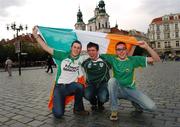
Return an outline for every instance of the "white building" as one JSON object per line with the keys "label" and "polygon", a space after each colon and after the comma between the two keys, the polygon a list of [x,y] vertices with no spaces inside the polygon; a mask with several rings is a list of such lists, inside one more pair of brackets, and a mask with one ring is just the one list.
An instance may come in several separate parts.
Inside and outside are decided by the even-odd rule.
{"label": "white building", "polygon": [[164,16],[153,19],[150,25],[149,26],[148,32],[148,36],[150,40],[150,42],[153,48],[155,48],[158,53],[160,54],[165,53],[169,54],[171,53],[180,55],[180,13],[176,14],[164,15]]}
{"label": "white building", "polygon": [[88,22],[86,26],[85,23],[83,21],[83,16],[81,10],[80,12],[80,8],[77,14],[77,23],[75,25],[75,29],[81,30],[94,31],[102,32],[106,33],[110,32],[110,28],[109,15],[106,13],[105,4],[103,0],[100,0],[98,6],[97,5],[94,11],[94,16],[88,20]]}

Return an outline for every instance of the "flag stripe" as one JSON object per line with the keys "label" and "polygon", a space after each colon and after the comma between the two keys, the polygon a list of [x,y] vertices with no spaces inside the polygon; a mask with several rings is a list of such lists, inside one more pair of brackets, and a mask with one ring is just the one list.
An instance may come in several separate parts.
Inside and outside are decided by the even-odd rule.
{"label": "flag stripe", "polygon": [[47,44],[49,46],[55,49],[65,51],[65,52],[70,51],[70,49],[71,45],[74,40],[79,40],[82,44],[82,49],[85,50],[88,43],[91,42],[97,43],[99,46],[99,51],[100,53],[104,53],[115,54],[115,47],[116,43],[120,41],[126,43],[128,50],[130,49],[132,45],[137,45],[137,40],[135,37],[123,35],[114,34],[110,34],[98,32],[94,32],[78,30],[69,29],[59,28],[55,28],[45,27],[39,26],[39,31],[42,37]]}

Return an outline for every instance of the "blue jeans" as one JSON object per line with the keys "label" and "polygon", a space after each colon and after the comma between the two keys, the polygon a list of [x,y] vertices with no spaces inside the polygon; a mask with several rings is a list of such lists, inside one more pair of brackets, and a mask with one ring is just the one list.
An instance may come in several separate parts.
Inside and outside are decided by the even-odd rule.
{"label": "blue jeans", "polygon": [[90,101],[91,105],[97,105],[97,101],[102,104],[103,104],[108,101],[109,97],[109,91],[108,93],[107,83],[103,83],[98,86],[100,87],[96,87],[96,85],[94,84],[88,84],[88,87],[85,88],[84,95],[86,99]]}
{"label": "blue jeans", "polygon": [[110,102],[111,110],[113,111],[117,111],[118,109],[118,99],[124,99],[128,100],[132,102],[133,106],[135,106],[135,108],[139,107],[140,108],[147,111],[154,111],[156,108],[155,103],[148,97],[138,90],[136,89],[132,89],[124,87],[121,87],[121,86],[118,81],[114,78],[111,78],[108,83],[108,87],[110,96]]}
{"label": "blue jeans", "polygon": [[79,111],[80,111],[84,110],[83,101],[83,86],[75,82],[68,84],[59,84],[55,85],[53,99],[53,107],[52,111],[54,116],[58,118],[59,118],[64,115],[65,109],[65,100],[66,96],[73,95],[75,95],[74,110]]}

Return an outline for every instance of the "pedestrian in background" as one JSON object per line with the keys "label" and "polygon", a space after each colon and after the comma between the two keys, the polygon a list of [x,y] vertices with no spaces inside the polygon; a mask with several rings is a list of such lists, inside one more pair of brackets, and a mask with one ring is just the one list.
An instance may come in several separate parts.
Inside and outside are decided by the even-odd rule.
{"label": "pedestrian in background", "polygon": [[52,69],[53,61],[51,56],[48,56],[47,61],[47,71],[46,72],[48,73],[50,69],[52,74],[53,72],[53,67]]}
{"label": "pedestrian in background", "polygon": [[10,77],[11,75],[12,77],[12,66],[13,62],[12,61],[8,56],[7,59],[5,62],[5,71],[7,71]]}

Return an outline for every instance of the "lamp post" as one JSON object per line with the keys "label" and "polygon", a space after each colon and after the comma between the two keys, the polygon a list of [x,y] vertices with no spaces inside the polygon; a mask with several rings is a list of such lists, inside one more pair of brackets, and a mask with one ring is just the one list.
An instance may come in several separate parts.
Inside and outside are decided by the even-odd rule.
{"label": "lamp post", "polygon": [[28,29],[27,24],[25,27],[20,24],[18,27],[15,22],[11,24],[9,28],[9,25],[7,25],[7,30],[11,30],[16,31],[16,43],[18,46],[17,45],[18,49],[16,49],[16,53],[18,53],[18,57],[19,69],[19,77],[21,74],[21,41],[20,41],[18,33],[21,31],[25,30],[23,29],[27,30]]}

